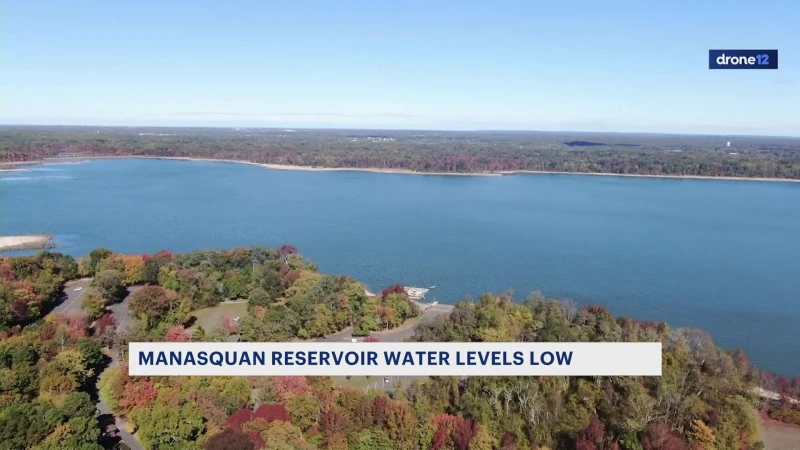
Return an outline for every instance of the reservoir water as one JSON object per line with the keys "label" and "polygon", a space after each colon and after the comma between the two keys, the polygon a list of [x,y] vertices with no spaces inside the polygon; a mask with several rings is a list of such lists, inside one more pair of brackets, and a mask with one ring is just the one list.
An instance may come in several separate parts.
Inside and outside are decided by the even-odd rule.
{"label": "reservoir water", "polygon": [[37,166],[32,171],[3,173],[0,177],[0,234],[46,233],[55,235],[63,252],[81,256],[100,246],[124,253],[150,253],[163,249],[181,252],[205,248],[219,249],[258,244],[273,246],[290,243],[319,264],[321,272],[354,276],[374,291],[391,284],[438,286],[428,297],[450,304],[465,296],[513,289],[521,299],[536,289],[550,297],[606,306],[615,314],[708,330],[717,343],[727,348],[744,348],[755,365],[789,375],[800,375],[800,184],[562,175],[521,175],[497,177],[426,176],[351,172],[276,171],[241,164],[167,160],[119,159]]}

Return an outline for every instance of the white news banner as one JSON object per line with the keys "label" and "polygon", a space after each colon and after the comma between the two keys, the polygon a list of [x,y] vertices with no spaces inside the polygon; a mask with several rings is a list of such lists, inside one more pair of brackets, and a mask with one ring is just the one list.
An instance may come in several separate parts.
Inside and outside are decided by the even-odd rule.
{"label": "white news banner", "polygon": [[283,343],[175,343],[147,342],[129,344],[129,374],[135,376],[355,376],[361,375],[382,376],[652,376],[662,376],[662,343],[381,343],[305,342]]}

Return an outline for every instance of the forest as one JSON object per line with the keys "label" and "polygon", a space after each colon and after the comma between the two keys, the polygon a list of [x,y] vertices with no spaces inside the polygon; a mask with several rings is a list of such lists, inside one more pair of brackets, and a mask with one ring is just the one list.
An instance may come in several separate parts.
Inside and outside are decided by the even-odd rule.
{"label": "forest", "polygon": [[[667,324],[614,316],[606,308],[545,299],[538,292],[519,302],[508,295],[483,294],[478,301],[460,301],[450,314],[417,324],[412,340],[473,342],[658,341],[664,345],[663,377],[435,377],[396,385],[385,391],[342,386],[342,380],[323,377],[130,377],[124,360],[128,341],[285,341],[320,337],[352,326],[355,333],[376,341],[374,332],[397,327],[420,313],[398,284],[370,297],[353,278],[319,274],[316,265],[288,244],[276,249],[257,247],[175,254],[165,250],[151,255],[122,255],[102,248],[81,259],[46,251],[23,257],[0,257],[0,449],[101,449],[107,444],[94,408],[99,397],[147,449],[228,450],[529,450],[602,450],[763,449],[758,435],[756,406],[779,421],[798,422],[800,407],[789,399],[800,398],[800,376],[791,381],[766,374],[751,366],[743,352],[722,350],[704,331],[672,328]],[[236,322],[221,315],[216,325],[204,329],[195,320],[196,310],[247,299],[247,315]],[[50,313],[67,280],[91,278],[77,313]],[[777,401],[759,401],[753,391],[756,385],[781,393]],[[130,318],[116,316],[110,308],[126,302]]]}
{"label": "forest", "polygon": [[800,179],[800,138],[781,137],[676,135],[607,133],[480,131],[471,132],[372,130],[292,130],[251,128],[168,128],[6,126],[0,127],[0,162],[38,161],[44,158],[71,156],[144,156],[208,158],[315,167],[392,169],[444,173],[468,173],[526,171],[652,175],[742,177]]}

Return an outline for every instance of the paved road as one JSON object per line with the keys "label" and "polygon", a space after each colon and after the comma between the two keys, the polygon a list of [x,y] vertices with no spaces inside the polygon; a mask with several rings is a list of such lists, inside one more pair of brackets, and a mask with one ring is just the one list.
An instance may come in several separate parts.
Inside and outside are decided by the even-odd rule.
{"label": "paved road", "polygon": [[121,331],[130,331],[132,325],[134,321],[134,319],[129,310],[129,303],[132,295],[143,286],[132,286],[128,288],[128,294],[122,302],[111,305],[106,309],[110,311],[117,322],[117,329]]}
{"label": "paved road", "polygon": [[[409,328],[393,331],[380,332],[372,334],[380,341],[383,342],[401,342],[413,336],[415,331],[415,327],[409,327]],[[447,305],[437,304],[430,307],[423,312],[423,316],[419,320],[420,322],[432,320],[441,315],[448,314],[452,311],[453,307],[452,305]]]}
{"label": "paved road", "polygon": [[[69,282],[65,285],[64,294],[62,303],[55,307],[53,312],[66,313],[78,313],[82,311],[81,297],[91,283],[92,278],[86,278]],[[146,450],[137,439],[125,430],[125,423],[118,419],[113,414],[110,408],[99,397],[95,407],[101,415],[107,415],[112,416],[116,425],[119,430],[118,435],[125,444],[132,450]],[[118,329],[123,330],[127,330],[132,322],[129,315],[128,304],[130,297],[140,286],[129,287],[129,292],[123,302],[109,306],[108,309],[117,321]],[[111,366],[121,363],[116,358],[112,358]],[[77,291],[74,289],[80,287],[84,289]],[[99,385],[96,391],[99,392]]]}
{"label": "paved road", "polygon": [[315,339],[315,341],[322,342],[351,342],[353,327],[347,327],[341,331],[327,336]]}
{"label": "paved road", "polygon": [[[393,330],[382,332],[376,332],[371,335],[376,338],[381,342],[401,342],[413,336],[415,327],[412,326],[407,328],[399,330]],[[426,309],[419,321],[424,321],[431,320],[438,316],[445,314],[449,314],[453,309],[453,305],[447,305],[437,304]],[[351,342],[352,337],[352,327],[348,327],[341,331],[331,335],[316,339],[316,341],[323,342]],[[360,342],[364,338],[357,338]]]}
{"label": "paved road", "polygon": [[145,450],[144,446],[139,442],[137,438],[125,430],[125,423],[114,416],[108,405],[101,401],[97,402],[96,407],[101,415],[109,415],[114,418],[115,424],[119,430],[117,434],[124,443],[132,450]]}
{"label": "paved road", "polygon": [[[133,323],[133,319],[130,313],[129,304],[131,297],[142,286],[133,286],[128,288],[128,293],[122,302],[111,305],[107,309],[112,315],[116,321],[118,330],[124,332],[129,331]],[[126,431],[127,423],[113,415],[111,409],[103,402],[99,400],[96,406],[101,414],[108,414],[114,417],[115,424],[119,430],[118,435],[125,444],[132,450],[145,450],[136,437]],[[122,364],[115,353],[112,357],[112,361],[109,367]]]}
{"label": "paved road", "polygon": [[[64,299],[61,304],[60,304],[53,309],[53,312],[62,313],[76,313],[82,311],[82,304],[80,300],[82,296],[90,285],[92,280],[91,278],[85,278],[66,283],[64,290]],[[74,289],[81,288],[78,292]]]}
{"label": "paved road", "polygon": [[[386,380],[387,377],[375,377],[375,380],[363,388],[367,390],[374,389],[389,391],[393,390],[395,384],[400,380],[402,387],[409,387],[414,380],[425,380],[430,377],[424,376],[391,376]],[[414,335],[414,331],[415,325],[407,328],[399,330],[373,333],[372,336],[377,338],[381,342],[402,342]],[[445,314],[449,314],[453,307],[452,305],[445,305],[437,304],[426,309],[419,321],[424,321],[431,320],[438,316]],[[322,338],[317,339],[317,341],[324,342],[351,342],[352,336],[352,327],[349,327],[339,332]],[[363,338],[358,338],[359,343],[363,341]],[[337,379],[343,379],[346,377],[334,377]]]}

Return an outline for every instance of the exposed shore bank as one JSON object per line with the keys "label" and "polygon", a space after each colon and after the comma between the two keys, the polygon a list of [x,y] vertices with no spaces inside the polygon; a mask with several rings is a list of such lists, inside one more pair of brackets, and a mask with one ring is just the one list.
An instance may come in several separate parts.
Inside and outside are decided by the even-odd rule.
{"label": "exposed shore bank", "polygon": [[711,180],[742,181],[777,182],[789,182],[800,183],[800,179],[776,178],[737,177],[719,176],[678,175],[661,175],[629,174],[600,173],[588,172],[567,172],[545,171],[532,171],[518,170],[516,171],[498,171],[497,174],[502,175],[533,174],[547,174],[595,176],[620,177],[649,178],[686,179]]}
{"label": "exposed shore bank", "polygon": [[52,240],[52,236],[46,235],[26,235],[22,236],[0,236],[0,251],[27,250],[45,249],[55,247],[55,244]]}
{"label": "exposed shore bank", "polygon": [[446,176],[501,176],[531,174],[545,174],[621,177],[714,180],[772,182],[787,182],[800,183],[800,179],[777,178],[741,177],[718,176],[678,175],[621,174],[594,172],[569,172],[518,170],[462,173],[446,172],[423,172],[405,169],[361,168],[333,167],[322,167],[260,163],[250,161],[212,158],[154,156],[143,155],[123,155],[119,156],[90,156],[82,157],[50,158],[36,161],[22,162],[0,163],[0,171],[13,171],[18,169],[2,168],[8,166],[30,165],[63,162],[71,162],[95,159],[157,159],[214,162],[246,164],[268,169],[277,170],[333,172],[365,172],[391,174]]}

